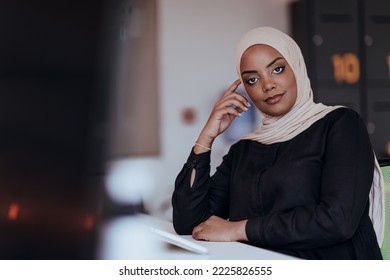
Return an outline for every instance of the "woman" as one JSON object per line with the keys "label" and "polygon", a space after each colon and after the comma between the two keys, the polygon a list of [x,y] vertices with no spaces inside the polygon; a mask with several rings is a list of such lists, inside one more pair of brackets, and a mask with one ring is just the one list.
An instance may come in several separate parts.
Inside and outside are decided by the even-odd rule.
{"label": "woman", "polygon": [[[383,237],[382,201],[383,181],[364,123],[355,111],[342,107],[332,107],[314,103],[309,79],[300,49],[289,36],[273,28],[264,27],[251,30],[242,37],[237,46],[236,63],[239,80],[235,81],[216,104],[198,138],[186,163],[176,179],[174,193],[172,198],[174,228],[180,234],[192,234],[195,239],[213,241],[242,241],[254,245],[305,259],[382,259],[379,246]],[[241,83],[255,106],[263,115],[261,128],[245,136],[232,146],[213,176],[210,178],[210,154],[213,141],[224,132],[234,119],[247,111],[250,105],[246,99],[234,91]]]}

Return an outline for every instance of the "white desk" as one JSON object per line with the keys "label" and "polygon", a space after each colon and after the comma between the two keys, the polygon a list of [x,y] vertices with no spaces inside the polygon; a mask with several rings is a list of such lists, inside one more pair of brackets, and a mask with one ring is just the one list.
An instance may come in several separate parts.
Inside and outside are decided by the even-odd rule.
{"label": "white desk", "polygon": [[170,244],[161,240],[149,230],[150,226],[175,234],[172,223],[155,217],[144,215],[140,215],[136,217],[124,217],[113,220],[107,223],[102,230],[101,244],[98,259],[165,259],[169,260],[174,259],[186,259],[201,260],[206,259],[229,260],[249,260],[254,259],[258,260],[262,259],[273,260],[290,260],[296,258],[238,242],[210,242],[194,240],[191,236],[180,236],[199,244],[204,247],[208,248],[209,253],[205,255],[197,254]]}

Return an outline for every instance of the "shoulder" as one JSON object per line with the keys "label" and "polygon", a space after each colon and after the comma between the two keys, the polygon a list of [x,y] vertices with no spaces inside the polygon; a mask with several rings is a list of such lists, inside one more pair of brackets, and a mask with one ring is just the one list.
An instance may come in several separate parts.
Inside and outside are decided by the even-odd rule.
{"label": "shoulder", "polygon": [[366,138],[368,141],[368,134],[366,125],[359,113],[352,109],[344,107],[336,109],[328,114],[326,123],[327,131],[327,135],[338,138],[339,140],[344,139],[344,140],[348,139],[353,140]]}
{"label": "shoulder", "polygon": [[250,143],[250,142],[246,140],[241,140],[241,139],[231,145],[229,149],[228,154],[232,154],[235,153],[240,152],[244,149],[247,149],[248,143]]}
{"label": "shoulder", "polygon": [[323,118],[333,124],[337,123],[338,124],[342,125],[342,124],[346,125],[350,125],[354,123],[357,124],[355,123],[363,124],[364,122],[359,113],[352,109],[347,107],[343,107],[336,109],[331,112]]}
{"label": "shoulder", "polygon": [[357,138],[364,134],[367,134],[367,129],[365,123],[361,117],[358,112],[350,108],[345,107],[341,107],[332,111],[327,114],[321,119],[316,122],[309,128],[300,135],[300,138],[315,139],[313,138],[320,139],[336,138],[339,139],[343,138],[346,139],[350,139]]}
{"label": "shoulder", "polygon": [[332,111],[327,115],[334,118],[350,117],[355,118],[360,118],[360,116],[358,112],[353,109],[346,107],[341,107]]}

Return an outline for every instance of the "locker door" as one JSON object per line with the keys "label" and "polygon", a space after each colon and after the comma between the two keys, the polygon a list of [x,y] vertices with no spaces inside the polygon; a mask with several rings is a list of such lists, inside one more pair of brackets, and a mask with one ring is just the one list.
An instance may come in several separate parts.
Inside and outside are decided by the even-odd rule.
{"label": "locker door", "polygon": [[360,96],[360,78],[361,72],[358,43],[359,41],[358,18],[358,2],[353,0],[343,1],[330,0],[332,1],[313,1],[314,21],[311,36],[313,48],[314,69],[316,80],[314,93],[316,101],[331,105],[341,104],[352,108],[360,112],[361,111]]}
{"label": "locker door", "polygon": [[367,114],[368,126],[371,140],[378,157],[390,155],[390,127],[389,123],[390,117],[390,42],[388,37],[390,30],[390,1],[384,0],[364,0],[364,26],[365,32],[364,39],[366,63],[366,81],[367,86],[366,90]]}

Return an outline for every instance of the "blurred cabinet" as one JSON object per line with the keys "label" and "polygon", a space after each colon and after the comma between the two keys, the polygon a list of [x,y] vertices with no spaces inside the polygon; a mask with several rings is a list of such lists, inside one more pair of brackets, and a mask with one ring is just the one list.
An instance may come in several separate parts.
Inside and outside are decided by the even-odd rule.
{"label": "blurred cabinet", "polygon": [[359,112],[366,122],[374,149],[378,157],[390,156],[390,126],[387,122],[390,118],[390,41],[387,37],[390,27],[390,0],[346,0],[342,1],[332,0],[303,0],[292,3],[292,35],[302,49],[312,83],[315,101],[330,105],[345,105]]}
{"label": "blurred cabinet", "polygon": [[367,105],[367,119],[371,134],[372,142],[379,155],[385,154],[390,155],[390,126],[389,122],[390,118],[390,41],[388,37],[390,30],[390,1],[386,0],[366,0],[364,3],[364,51],[366,67],[366,89],[365,89]]}
{"label": "blurred cabinet", "polygon": [[104,36],[110,60],[104,65],[108,65],[106,73],[110,80],[109,90],[110,94],[109,115],[110,123],[108,145],[108,158],[117,158],[147,156],[157,156],[160,151],[160,135],[159,87],[157,48],[157,0],[120,0],[118,1],[106,1],[106,18],[104,22]]}

